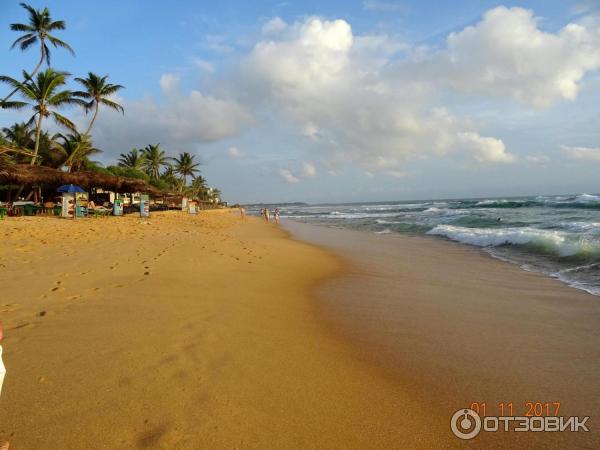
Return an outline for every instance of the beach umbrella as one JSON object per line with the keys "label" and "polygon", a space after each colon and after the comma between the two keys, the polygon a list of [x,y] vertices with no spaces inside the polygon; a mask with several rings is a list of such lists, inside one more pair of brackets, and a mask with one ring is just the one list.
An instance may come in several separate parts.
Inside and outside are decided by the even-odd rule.
{"label": "beach umbrella", "polygon": [[66,193],[73,193],[80,192],[78,193],[86,192],[84,189],[79,186],[71,184],[67,185],[64,185],[57,188],[57,192]]}

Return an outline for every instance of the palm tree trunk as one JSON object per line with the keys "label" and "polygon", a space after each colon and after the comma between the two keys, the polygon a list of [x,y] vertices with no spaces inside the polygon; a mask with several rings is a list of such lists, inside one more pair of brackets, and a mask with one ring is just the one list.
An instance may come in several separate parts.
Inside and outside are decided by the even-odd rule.
{"label": "palm tree trunk", "polygon": [[95,121],[98,114],[99,108],[99,104],[100,103],[96,102],[94,115],[93,116],[91,121],[85,134],[88,135],[89,135],[93,126]]}
{"label": "palm tree trunk", "polygon": [[[31,72],[30,77],[33,77],[37,72],[43,63],[45,56],[44,43],[43,39],[41,43],[42,45],[41,57],[37,65],[34,69],[32,73]],[[18,88],[15,88],[9,95],[2,100],[2,104],[3,103],[10,99],[18,90]]]}
{"label": "palm tree trunk", "polygon": [[36,161],[38,154],[40,141],[41,129],[43,115],[40,111],[37,124],[36,133],[36,138],[34,152],[30,165],[34,165]]}

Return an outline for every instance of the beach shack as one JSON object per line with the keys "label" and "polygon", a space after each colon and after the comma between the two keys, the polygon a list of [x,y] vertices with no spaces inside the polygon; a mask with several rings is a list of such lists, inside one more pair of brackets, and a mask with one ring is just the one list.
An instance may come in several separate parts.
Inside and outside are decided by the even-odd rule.
{"label": "beach shack", "polygon": [[[0,164],[0,184],[4,189],[0,190],[0,202],[4,201],[11,208],[14,201],[22,197],[24,202],[31,205],[27,208],[21,208],[29,215],[41,214],[47,212],[59,215],[62,209],[62,201],[55,190],[62,185],[73,185],[80,186],[85,194],[73,199],[74,214],[88,212],[89,200],[88,193],[94,194],[98,191],[105,193],[113,193],[114,197],[118,194],[136,194],[143,193],[152,198],[159,198],[163,197],[163,192],[142,180],[118,176],[105,173],[90,171],[83,171],[70,173],[48,167],[25,164],[13,164],[4,162]],[[58,204],[58,208],[50,208],[49,203]]]}

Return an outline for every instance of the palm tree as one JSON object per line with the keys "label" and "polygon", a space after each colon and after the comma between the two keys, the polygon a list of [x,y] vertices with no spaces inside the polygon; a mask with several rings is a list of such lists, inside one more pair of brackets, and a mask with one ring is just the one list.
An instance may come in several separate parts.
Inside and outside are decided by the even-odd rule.
{"label": "palm tree", "polygon": [[75,131],[75,125],[67,118],[52,109],[75,104],[83,106],[83,101],[74,97],[70,90],[60,90],[58,89],[66,84],[66,80],[69,74],[65,72],[58,72],[48,67],[44,72],[38,73],[35,79],[24,73],[26,81],[22,82],[7,76],[0,76],[0,81],[7,83],[16,89],[26,99],[32,103],[22,102],[9,102],[11,108],[20,108],[26,106],[32,106],[34,113],[28,123],[33,124],[37,116],[34,154],[31,160],[31,165],[35,164],[39,149],[40,137],[42,130],[42,122],[44,117],[52,117],[57,124]]}
{"label": "palm tree", "polygon": [[63,141],[56,146],[62,151],[64,158],[63,165],[67,167],[69,172],[78,171],[85,163],[89,161],[89,156],[96,154],[103,152],[102,151],[94,147],[90,136],[86,134],[76,133],[66,135],[60,134],[57,136]]}
{"label": "palm tree", "polygon": [[196,176],[193,180],[190,186],[189,191],[192,197],[198,198],[202,198],[207,189],[206,184],[206,180],[201,176]]}
{"label": "palm tree", "polygon": [[118,161],[118,165],[121,167],[130,168],[140,170],[144,161],[144,156],[138,150],[134,148],[129,152],[124,154],[120,154]]}
{"label": "palm tree", "polygon": [[40,136],[40,141],[38,153],[38,161],[40,165],[46,166],[54,168],[59,168],[63,166],[65,158],[64,153],[61,148],[57,139],[60,135],[58,133],[53,135],[43,130]]}
{"label": "palm tree", "polygon": [[182,176],[185,185],[187,182],[187,176],[193,176],[200,170],[196,167],[200,166],[200,163],[195,163],[194,160],[195,156],[187,152],[182,152],[178,158],[173,158],[174,164],[174,172]]}
{"label": "palm tree", "polygon": [[160,176],[160,171],[162,166],[166,166],[168,162],[169,158],[165,156],[165,151],[160,149],[160,144],[153,145],[149,144],[145,148],[141,150],[144,160],[142,165],[147,174],[153,179],[158,179]]}
{"label": "palm tree", "polygon": [[[26,50],[31,46],[39,41],[41,55],[38,63],[31,74],[32,77],[36,74],[45,60],[48,66],[50,65],[50,50],[47,45],[47,41],[51,43],[54,47],[60,47],[64,48],[74,55],[74,51],[68,44],[52,35],[51,32],[65,29],[65,22],[61,20],[57,21],[53,21],[47,8],[40,11],[24,3],[19,4],[29,13],[29,24],[23,24],[17,23],[11,24],[11,30],[25,33],[13,42],[11,49],[19,46],[22,51]],[[15,88],[7,97],[2,100],[2,104],[14,95],[19,90]]]}
{"label": "palm tree", "polygon": [[27,149],[31,149],[34,145],[34,132],[28,124],[24,122],[16,123],[9,127],[2,129],[5,139],[7,140],[12,144],[17,147]]}
{"label": "palm tree", "polygon": [[85,90],[74,92],[74,95],[85,99],[87,103],[85,104],[86,113],[93,109],[95,110],[91,121],[85,133],[84,134],[89,135],[97,117],[100,105],[100,103],[124,114],[124,110],[121,105],[108,98],[125,87],[121,85],[115,85],[107,83],[108,76],[101,77],[89,71],[87,78],[75,78],[75,80],[83,86]]}
{"label": "palm tree", "polygon": [[166,184],[171,191],[177,191],[181,192],[183,188],[182,180],[176,176],[174,169],[170,164],[166,164],[163,172],[160,176],[160,180],[165,184]]}

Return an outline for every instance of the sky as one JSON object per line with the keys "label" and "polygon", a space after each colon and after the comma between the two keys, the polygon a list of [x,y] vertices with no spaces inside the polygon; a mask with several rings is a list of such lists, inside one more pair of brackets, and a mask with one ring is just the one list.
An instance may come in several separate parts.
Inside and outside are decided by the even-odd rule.
{"label": "sky", "polygon": [[[171,156],[186,151],[197,155],[203,176],[231,202],[351,202],[600,192],[600,0],[499,2],[491,1],[394,1],[390,0],[280,1],[175,1],[107,0],[100,3],[77,0],[31,0],[32,7],[49,7],[53,18],[65,20],[68,28],[55,34],[75,48],[75,57],[60,49],[53,49],[52,66],[78,77],[92,71],[126,87],[115,99],[125,107],[125,115],[103,109],[92,132],[96,146],[104,151],[97,159],[108,166],[122,153],[158,142]],[[23,52],[9,47],[19,35],[8,28],[10,23],[27,21],[18,1],[0,0],[0,73],[17,77],[23,69],[32,70],[38,59],[37,47]],[[0,111],[0,127],[28,118],[27,112]],[[79,109],[64,112],[83,128],[91,118]]]}

